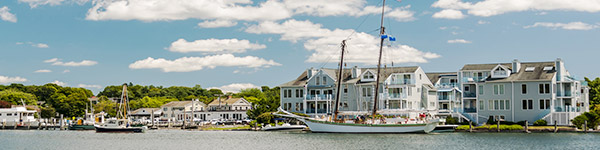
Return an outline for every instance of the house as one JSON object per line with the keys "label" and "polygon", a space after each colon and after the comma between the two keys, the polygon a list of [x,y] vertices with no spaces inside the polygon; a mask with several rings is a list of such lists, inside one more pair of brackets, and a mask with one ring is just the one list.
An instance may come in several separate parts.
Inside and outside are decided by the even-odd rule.
{"label": "house", "polygon": [[470,120],[481,124],[491,120],[502,120],[515,122],[527,120],[531,125],[534,121],[541,119],[545,120],[550,124],[554,124],[555,120],[558,125],[571,125],[570,120],[584,112],[589,111],[588,89],[585,84],[575,79],[566,69],[563,61],[559,58],[554,61],[544,62],[522,62],[515,60],[511,63],[481,64],[467,64],[458,72],[458,76],[460,87],[463,92],[463,108],[460,113]]}
{"label": "house", "polygon": [[194,101],[173,101],[168,103],[161,106],[159,111],[161,112],[160,119],[165,120],[183,121],[185,119],[191,119],[192,117],[191,118],[192,111],[205,111],[206,109],[206,104],[203,103],[197,100],[192,100]]}
{"label": "house", "polygon": [[[377,68],[360,68],[355,66],[351,68],[346,68],[342,73],[339,110],[342,114],[349,115],[370,112],[373,108],[375,94],[379,94],[378,109],[379,113],[391,115],[404,115],[414,117],[420,112],[437,111],[436,89],[422,69],[416,66],[412,67],[390,67],[382,68],[379,76],[377,74]],[[339,71],[336,69],[323,68],[319,69],[310,68],[305,71],[296,79],[281,85],[281,107],[285,110],[293,112],[304,113],[308,115],[315,116],[331,114],[334,109],[333,105],[336,97],[338,76]],[[376,80],[377,77],[381,77],[379,91],[375,92]]]}
{"label": "house", "polygon": [[[162,112],[161,113],[160,108],[140,108],[136,110],[131,112],[130,115],[133,119],[138,120],[150,120],[151,117],[158,118],[160,117]],[[152,114],[152,113],[154,113],[153,117]]]}
{"label": "house", "polygon": [[427,73],[427,75],[430,80],[434,85],[437,90],[438,110],[438,116],[455,117],[464,117],[459,113],[459,109],[462,109],[462,92],[458,83],[457,72],[440,72],[436,73]]}
{"label": "house", "polygon": [[252,104],[243,98],[235,98],[228,96],[225,100],[220,97],[208,104],[208,111],[198,112],[198,117],[205,121],[210,120],[242,120],[248,118],[246,111],[252,109]]}

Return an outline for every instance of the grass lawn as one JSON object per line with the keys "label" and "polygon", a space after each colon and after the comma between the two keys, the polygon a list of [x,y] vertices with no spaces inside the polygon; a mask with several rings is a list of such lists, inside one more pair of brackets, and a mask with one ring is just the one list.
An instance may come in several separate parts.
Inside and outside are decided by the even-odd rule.
{"label": "grass lawn", "polygon": [[[553,131],[554,127],[555,126],[529,126],[529,129],[552,129]],[[556,128],[561,129],[571,129],[574,127],[564,126],[559,126]]]}

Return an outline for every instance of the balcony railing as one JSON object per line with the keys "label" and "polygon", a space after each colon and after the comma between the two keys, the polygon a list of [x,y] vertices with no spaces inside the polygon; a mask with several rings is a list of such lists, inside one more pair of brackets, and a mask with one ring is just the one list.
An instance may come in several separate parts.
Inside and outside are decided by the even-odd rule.
{"label": "balcony railing", "polygon": [[407,94],[403,93],[388,93],[389,98],[407,98]]}
{"label": "balcony railing", "polygon": [[307,94],[307,95],[306,99],[309,100],[329,100],[334,99],[334,96],[330,94],[325,94],[313,95]]}
{"label": "balcony railing", "polygon": [[464,97],[467,97],[472,98],[476,97],[476,93],[474,92],[465,92],[463,93]]}
{"label": "balcony railing", "polygon": [[480,82],[485,80],[487,78],[485,77],[463,77],[463,83],[474,82]]}
{"label": "balcony railing", "polygon": [[565,91],[563,92],[559,91],[558,93],[557,91],[557,96],[562,97],[568,97],[572,96],[572,92],[570,91]]}
{"label": "balcony railing", "polygon": [[467,113],[473,113],[477,112],[476,108],[464,108],[464,112]]}
{"label": "balcony railing", "polygon": [[310,109],[306,109],[306,113],[308,114],[313,113],[315,113],[315,110],[318,111],[316,113],[327,113],[327,109]]}
{"label": "balcony railing", "polygon": [[458,87],[458,84],[456,83],[443,83],[439,84],[436,84],[435,87],[438,88],[451,88]]}

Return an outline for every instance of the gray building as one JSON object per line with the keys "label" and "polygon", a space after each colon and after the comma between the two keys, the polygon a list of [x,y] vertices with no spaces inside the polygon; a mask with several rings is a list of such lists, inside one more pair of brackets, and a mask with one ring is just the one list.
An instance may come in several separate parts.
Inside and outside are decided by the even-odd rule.
{"label": "gray building", "polygon": [[437,90],[438,110],[438,116],[453,117],[464,117],[459,113],[462,108],[463,110],[462,103],[462,91],[459,85],[457,76],[457,72],[440,72],[438,73],[427,73],[428,77],[432,82]]}
{"label": "gray building", "polygon": [[515,60],[511,63],[485,64],[466,64],[458,73],[458,77],[463,93],[463,109],[459,112],[467,119],[481,124],[491,120],[502,120],[515,122],[527,120],[530,124],[539,119],[543,119],[552,124],[556,121],[560,125],[571,125],[570,120],[582,113],[588,111],[588,99],[587,95],[588,91],[584,84],[574,79],[564,67],[564,63],[560,58],[555,61],[547,62],[521,62]]}
{"label": "gray building", "polygon": [[[342,76],[339,111],[344,115],[363,114],[371,111],[374,104],[374,94],[379,94],[378,108],[380,114],[397,115],[402,115],[414,117],[420,112],[433,112],[437,111],[436,89],[422,69],[416,66],[414,67],[392,67],[382,68],[380,77],[385,78],[380,80],[380,90],[375,93],[375,82],[377,77],[377,68],[360,68],[356,67],[344,69]],[[287,111],[303,113],[313,116],[319,116],[333,113],[336,91],[336,84],[339,70],[326,68],[316,69],[310,68],[305,71],[296,79],[281,85],[281,107]]]}

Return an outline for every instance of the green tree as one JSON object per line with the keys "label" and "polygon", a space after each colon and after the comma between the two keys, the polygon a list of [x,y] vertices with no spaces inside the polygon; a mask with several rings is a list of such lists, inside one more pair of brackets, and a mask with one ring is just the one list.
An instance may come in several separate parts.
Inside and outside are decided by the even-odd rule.
{"label": "green tree", "polygon": [[595,105],[600,104],[600,78],[595,78],[594,80],[590,80],[590,79],[586,77],[585,80],[587,82],[589,89],[589,98],[590,106],[591,106]]}
{"label": "green tree", "polygon": [[116,111],[117,107],[116,103],[110,100],[106,99],[102,99],[100,98],[98,103],[94,105],[94,113],[106,112],[105,113],[110,117],[115,117],[116,115]]}
{"label": "green tree", "polygon": [[0,91],[0,99],[10,103],[13,105],[20,105],[22,104],[21,100],[23,100],[24,101],[26,105],[37,105],[37,99],[35,95],[29,93],[25,93],[11,88],[6,90]]}
{"label": "green tree", "polygon": [[41,110],[41,117],[44,118],[50,118],[55,117],[56,114],[56,110],[52,107],[42,107],[40,108]]}

